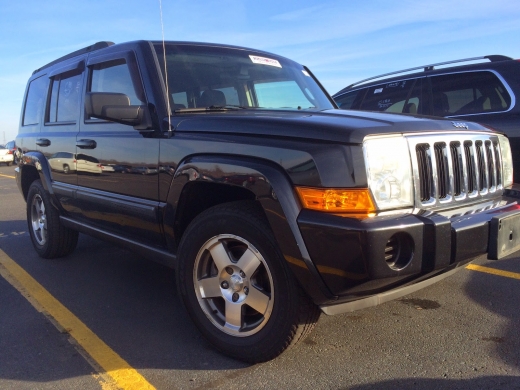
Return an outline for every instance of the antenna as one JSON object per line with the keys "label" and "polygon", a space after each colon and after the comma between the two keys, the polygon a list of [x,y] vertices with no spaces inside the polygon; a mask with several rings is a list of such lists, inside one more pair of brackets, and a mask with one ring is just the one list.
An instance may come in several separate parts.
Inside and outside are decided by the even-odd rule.
{"label": "antenna", "polygon": [[160,15],[162,34],[163,51],[164,63],[165,80],[166,88],[167,101],[168,115],[168,121],[169,127],[168,131],[170,132],[172,131],[171,124],[171,115],[170,98],[169,93],[168,78],[167,67],[166,56],[165,45],[164,30],[163,19],[162,4],[162,0],[159,0],[160,10]]}

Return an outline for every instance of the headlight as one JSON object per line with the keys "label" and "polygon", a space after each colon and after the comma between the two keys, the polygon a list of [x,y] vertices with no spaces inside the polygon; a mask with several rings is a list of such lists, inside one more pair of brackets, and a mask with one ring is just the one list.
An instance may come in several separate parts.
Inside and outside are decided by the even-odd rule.
{"label": "headlight", "polygon": [[413,206],[412,170],[407,141],[404,137],[397,136],[395,137],[366,139],[364,142],[364,154],[367,171],[368,186],[371,192],[379,210],[385,210]]}
{"label": "headlight", "polygon": [[510,188],[513,183],[513,172],[512,157],[509,140],[506,136],[502,135],[498,135],[500,147],[502,158],[502,167],[504,188]]}

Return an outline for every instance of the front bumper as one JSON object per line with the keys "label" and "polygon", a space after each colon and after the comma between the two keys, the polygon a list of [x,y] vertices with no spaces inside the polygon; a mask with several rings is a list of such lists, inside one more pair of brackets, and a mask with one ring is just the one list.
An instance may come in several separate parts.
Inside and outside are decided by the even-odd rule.
{"label": "front bumper", "polygon": [[[482,255],[495,254],[490,257],[502,257],[520,248],[520,207],[514,199],[508,199],[502,206],[488,210],[449,218],[436,213],[410,214],[357,220],[303,209],[298,218],[298,223],[311,258],[325,283],[334,295],[339,296],[336,301],[322,303],[322,309],[326,306],[358,301],[358,307],[364,307],[369,303],[376,304],[419,289],[443,277],[449,272]],[[345,305],[345,311],[349,311],[357,305]],[[368,299],[363,303],[359,300]]]}

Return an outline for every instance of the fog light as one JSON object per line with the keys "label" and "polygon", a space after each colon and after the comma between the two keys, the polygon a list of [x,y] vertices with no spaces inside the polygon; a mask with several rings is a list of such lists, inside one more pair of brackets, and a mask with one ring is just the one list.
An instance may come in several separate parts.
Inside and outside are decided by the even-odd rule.
{"label": "fog light", "polygon": [[403,269],[410,264],[413,258],[414,250],[414,240],[406,233],[396,233],[387,242],[385,249],[385,260],[388,266],[393,270],[398,271]]}

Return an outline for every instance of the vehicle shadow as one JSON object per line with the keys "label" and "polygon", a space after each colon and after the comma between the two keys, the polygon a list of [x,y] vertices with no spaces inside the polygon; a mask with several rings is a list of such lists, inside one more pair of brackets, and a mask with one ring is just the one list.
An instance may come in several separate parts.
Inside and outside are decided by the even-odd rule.
{"label": "vehicle shadow", "polygon": [[[468,297],[487,310],[505,320],[506,325],[496,334],[483,336],[482,340],[489,343],[494,347],[489,349],[494,358],[503,362],[512,367],[520,368],[520,312],[517,305],[520,300],[520,280],[480,272],[472,271],[470,282],[465,285],[465,292]],[[519,274],[520,270],[520,253],[516,252],[503,260],[477,262],[483,266]],[[516,387],[520,389],[520,380],[519,378]]]}
{"label": "vehicle shadow", "polygon": [[488,376],[471,379],[450,380],[444,379],[427,379],[419,378],[399,379],[349,387],[348,390],[395,390],[406,390],[410,389],[433,390],[445,389],[456,390],[491,390],[518,389],[520,386],[520,379],[515,377],[507,376],[500,376]]}
{"label": "vehicle shadow", "polygon": [[[0,248],[35,279],[111,348],[136,369],[154,368],[181,370],[224,370],[244,368],[248,365],[222,355],[209,345],[194,326],[177,297],[174,270],[104,242],[81,234],[77,249],[70,255],[60,259],[48,260],[39,258],[33,250],[25,221],[0,221],[0,232],[9,231],[8,225],[24,226],[26,232],[21,235],[0,239]],[[5,379],[29,381],[54,381],[59,379],[52,370],[43,368],[32,376],[35,370],[11,372],[2,372]]]}

